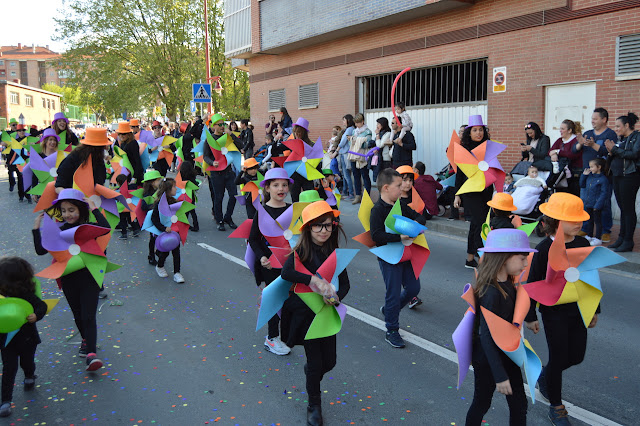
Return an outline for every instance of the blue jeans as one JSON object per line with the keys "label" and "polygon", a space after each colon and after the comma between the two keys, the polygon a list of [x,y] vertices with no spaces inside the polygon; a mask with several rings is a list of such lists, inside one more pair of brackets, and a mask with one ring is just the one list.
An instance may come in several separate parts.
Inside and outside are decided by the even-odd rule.
{"label": "blue jeans", "polygon": [[360,196],[363,194],[362,189],[362,185],[361,178],[364,182],[364,186],[368,193],[371,194],[371,182],[369,174],[369,169],[366,167],[359,169],[356,166],[356,162],[351,162],[351,168],[353,175],[355,190],[355,195]]}
{"label": "blue jeans", "polygon": [[400,310],[411,301],[412,298],[417,296],[420,290],[420,281],[416,278],[410,261],[407,261],[396,264],[391,264],[381,259],[378,259],[381,271],[382,277],[385,283],[386,289],[385,303],[384,308],[385,324],[388,331],[399,330],[399,318]]}
{"label": "blue jeans", "polygon": [[350,167],[350,163],[347,159],[347,154],[340,154],[338,157],[342,171],[345,187],[343,184],[343,196],[346,196],[350,194],[354,196],[354,188],[350,169],[347,168]]}
{"label": "blue jeans", "polygon": [[[221,223],[219,222],[230,220],[232,216],[236,202],[237,188],[235,184],[235,174],[230,166],[229,168],[221,172],[211,172],[211,176],[209,178],[209,186],[213,203],[213,209],[216,222]],[[222,208],[225,191],[225,189],[229,197],[226,212],[223,217],[223,210]]]}
{"label": "blue jeans", "polygon": [[[601,218],[602,234],[610,234],[613,223],[612,213],[611,206],[611,201],[613,190],[613,185],[610,180],[608,188],[608,193],[601,211]],[[582,231],[589,235],[589,226],[587,225],[588,221],[584,221],[582,228]],[[586,200],[586,188],[581,188],[580,195],[581,199]]]}

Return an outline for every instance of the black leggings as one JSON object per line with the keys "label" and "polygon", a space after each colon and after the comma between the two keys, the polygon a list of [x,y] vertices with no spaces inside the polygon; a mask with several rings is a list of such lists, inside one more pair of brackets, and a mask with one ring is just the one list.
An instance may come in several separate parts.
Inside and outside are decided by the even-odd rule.
{"label": "black leggings", "polygon": [[35,369],[35,361],[34,361],[37,344],[29,344],[11,345],[11,341],[9,346],[1,350],[1,354],[3,366],[2,375],[2,381],[1,402],[12,402],[14,384],[18,369],[18,364],[23,369],[26,378],[30,378],[34,377]]}
{"label": "black leggings", "polygon": [[585,356],[587,340],[587,330],[577,308],[574,313],[569,315],[563,313],[543,311],[542,315],[549,353],[549,360],[545,368],[545,377],[548,391],[550,406],[558,406],[562,404],[562,375],[563,371],[582,362]]}
{"label": "black leggings", "polygon": [[486,219],[489,208],[480,198],[476,197],[472,198],[467,197],[463,199],[463,203],[465,217],[469,216],[470,222],[467,245],[467,254],[478,255],[478,249],[483,247],[483,244],[481,236],[482,226]]}
{"label": "black leggings", "polygon": [[[474,344],[473,351],[474,355],[472,364],[474,368],[474,395],[472,403],[467,413],[466,420],[466,426],[472,426],[481,425],[484,416],[490,408],[496,385],[490,366],[479,344]],[[503,364],[509,380],[513,393],[512,395],[506,395],[510,413],[509,424],[515,426],[526,425],[527,403],[523,382],[522,373],[519,367],[509,360],[505,360]]]}
{"label": "black leggings", "polygon": [[90,282],[82,281],[70,281],[63,280],[62,285],[62,289],[73,314],[76,325],[82,337],[86,342],[88,353],[96,353],[97,335],[97,324],[96,320],[98,301],[100,288],[95,281]]}
{"label": "black leggings", "polygon": [[148,256],[151,260],[151,258],[155,258],[155,244],[157,236],[156,234],[150,233],[149,248],[149,254]]}
{"label": "black leggings", "polygon": [[306,381],[306,389],[309,397],[319,397],[321,393],[320,387],[320,383],[324,375],[328,372],[332,370],[336,363],[336,335],[331,336],[318,339],[304,340],[304,346],[307,362],[305,367]]}
{"label": "black leggings", "polygon": [[[280,336],[280,318],[278,314],[275,314],[268,322],[268,337],[269,339]],[[274,268],[270,269],[270,270],[260,266],[262,270],[262,276],[267,286],[276,279],[280,276],[282,270]]]}
{"label": "black leggings", "polygon": [[[181,262],[180,255],[180,244],[175,249],[171,251],[173,258],[173,268],[174,274],[180,272],[180,266]],[[158,258],[158,267],[162,268],[165,264],[165,262],[169,255],[169,252],[165,252],[155,251]]]}

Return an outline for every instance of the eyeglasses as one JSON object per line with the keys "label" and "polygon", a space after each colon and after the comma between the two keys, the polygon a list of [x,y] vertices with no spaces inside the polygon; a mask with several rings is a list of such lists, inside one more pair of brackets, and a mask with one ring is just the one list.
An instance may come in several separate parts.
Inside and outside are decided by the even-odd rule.
{"label": "eyeglasses", "polygon": [[157,126],[156,127],[152,127],[153,130],[157,129],[161,129],[163,127]]}
{"label": "eyeglasses", "polygon": [[311,229],[313,233],[318,233],[322,232],[323,229],[327,231],[332,232],[335,225],[336,227],[337,223],[338,222],[328,222],[330,223],[313,224],[311,225]]}
{"label": "eyeglasses", "polygon": [[138,128],[141,126],[132,126],[134,125],[130,126],[132,128]]}

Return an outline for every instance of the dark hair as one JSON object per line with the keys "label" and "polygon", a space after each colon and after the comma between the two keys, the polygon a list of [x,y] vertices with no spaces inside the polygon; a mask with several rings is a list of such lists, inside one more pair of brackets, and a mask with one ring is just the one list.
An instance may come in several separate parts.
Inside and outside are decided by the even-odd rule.
{"label": "dark hair", "polygon": [[377,119],[376,122],[380,124],[382,128],[381,130],[384,132],[390,132],[391,130],[389,126],[389,122],[387,118],[385,117],[381,117]]}
{"label": "dark hair", "polygon": [[626,125],[628,124],[631,130],[635,129],[635,124],[636,124],[638,120],[638,116],[635,114],[631,112],[630,112],[626,115],[624,115],[617,118],[617,120],[619,120],[624,124],[622,125]]}
{"label": "dark hair", "polygon": [[396,177],[401,177],[399,173],[394,169],[388,168],[383,170],[378,174],[377,179],[377,186],[379,193],[385,185],[391,184]]}
{"label": "dark hair", "polygon": [[66,199],[57,202],[51,209],[54,217],[61,217],[61,204],[64,202],[68,202],[72,204],[79,209],[79,218],[77,223],[73,224],[74,226],[89,223],[89,207],[85,202],[73,199]]}
{"label": "dark hair", "polygon": [[[474,287],[474,294],[478,297],[483,297],[489,286],[495,286],[505,299],[507,294],[498,283],[497,275],[500,270],[505,264],[510,257],[517,255],[526,255],[526,253],[496,252],[483,253],[484,254],[478,267],[476,281]],[[515,283],[517,277],[509,276],[508,279],[511,284]]]}
{"label": "dark hair", "polygon": [[512,212],[511,211],[496,209],[497,208],[492,208],[495,217],[504,217],[509,218],[512,214]]}
{"label": "dark hair", "polygon": [[[231,121],[229,124],[229,129],[232,131],[236,131],[238,130],[238,126],[236,122],[235,121]],[[233,129],[231,128],[234,127]]]}
{"label": "dark hair", "polygon": [[544,234],[548,236],[555,235],[558,229],[560,221],[556,219],[550,217],[546,215],[543,215],[542,220],[542,230]]}
{"label": "dark hair", "polygon": [[527,144],[528,144],[533,140],[539,140],[543,135],[543,134],[538,124],[534,122],[530,122],[525,125],[525,130],[530,129],[534,131],[534,137],[532,138],[527,134],[526,138],[527,140]]}
{"label": "dark hair", "polygon": [[249,122],[249,120],[247,119],[242,119],[241,118],[240,123],[248,126]]}
{"label": "dark hair", "polygon": [[349,114],[347,114],[343,116],[343,119],[345,119],[347,123],[347,127],[354,127],[355,125],[354,119],[353,115]]}
{"label": "dark hair", "polygon": [[417,171],[419,175],[424,175],[426,170],[426,167],[424,163],[419,161],[415,163],[415,166],[414,166]]}
{"label": "dark hair", "polygon": [[[293,132],[294,136],[298,139],[302,140],[306,143],[310,145],[314,145],[314,144],[310,139],[308,135],[308,131],[303,127],[298,125],[294,125]],[[298,134],[300,135],[298,138]]]}
{"label": "dark hair", "polygon": [[529,170],[533,168],[534,169],[539,170],[538,167],[532,164],[532,165],[529,166],[527,170]]}
{"label": "dark hair", "polygon": [[567,119],[563,120],[561,123],[567,125],[568,129],[571,130],[574,135],[583,133],[582,132],[582,126],[580,122]]}
{"label": "dark hair", "polygon": [[406,106],[404,102],[400,101],[398,102],[394,105],[404,111],[406,108]]}
{"label": "dark hair", "polygon": [[[271,182],[272,182],[279,179],[272,179],[265,181],[264,185],[263,196],[263,205],[267,205],[266,204],[270,199],[271,198],[270,194],[267,190],[270,186]],[[289,180],[288,179],[284,179],[282,180],[286,180],[289,188],[290,189],[291,184]]]}
{"label": "dark hair", "polygon": [[589,163],[594,162],[595,162],[597,166],[600,166],[602,172],[604,173],[604,171],[606,164],[605,160],[602,158],[597,157],[589,161]]}
{"label": "dark hair", "polygon": [[180,166],[179,168],[179,172],[181,177],[184,181],[190,181],[196,178],[196,174],[194,166],[192,162],[188,161],[183,161]]}
{"label": "dark hair", "polygon": [[105,147],[101,146],[94,146],[82,144],[72,151],[72,154],[78,156],[78,159],[81,166],[85,165],[89,158],[91,158],[93,171],[95,176],[96,171],[100,170],[100,166],[104,168],[104,151]]}
{"label": "dark hair", "polygon": [[281,107],[279,110],[280,112],[284,114],[285,117],[288,117],[289,115],[288,111],[287,111],[286,107]]}
{"label": "dark hair", "polygon": [[484,133],[482,140],[478,143],[472,141],[470,133],[471,133],[471,129],[475,126],[465,128],[465,129],[461,138],[461,145],[467,149],[471,150],[478,146],[480,143],[484,142],[490,138],[489,130],[486,126],[482,126]]}
{"label": "dark hair", "polygon": [[402,123],[402,117],[400,116],[395,117],[396,119],[396,124],[401,125]]}
{"label": "dark hair", "polygon": [[340,223],[335,220],[336,219],[332,212],[329,212],[319,217],[302,227],[300,237],[293,251],[297,252],[301,261],[304,262],[311,260],[313,253],[312,245],[314,244],[311,235],[311,225],[321,223],[329,218],[335,223],[330,238],[321,246],[321,252],[327,256],[331,255],[339,246],[339,238],[341,234],[346,242],[346,235]]}
{"label": "dark hair", "polygon": [[14,297],[25,298],[34,293],[35,289],[34,276],[34,271],[32,266],[25,260],[16,256],[2,256],[0,259],[0,294],[6,297]]}
{"label": "dark hair", "polygon": [[123,174],[119,174],[116,178],[116,183],[120,186],[121,186],[127,182],[127,176]]}
{"label": "dark hair", "polygon": [[152,179],[154,180],[150,180],[143,182],[143,196],[149,196],[145,194],[153,194],[157,191],[156,190],[153,186],[153,182],[157,179]]}
{"label": "dark hair", "polygon": [[[161,184],[160,185],[157,193],[158,201],[158,203],[162,196],[162,195],[166,193],[170,190],[175,186],[175,180],[172,178],[164,178]],[[175,198],[167,193],[166,197],[168,204],[172,204],[176,202]]]}
{"label": "dark hair", "polygon": [[609,115],[608,111],[604,108],[600,107],[596,108],[595,108],[593,112],[599,114],[601,118],[609,119]]}

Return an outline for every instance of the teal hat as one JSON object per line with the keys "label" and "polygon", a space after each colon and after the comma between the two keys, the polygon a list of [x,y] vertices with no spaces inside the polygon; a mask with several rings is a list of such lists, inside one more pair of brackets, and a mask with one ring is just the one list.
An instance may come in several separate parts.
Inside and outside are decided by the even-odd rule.
{"label": "teal hat", "polygon": [[34,313],[33,306],[25,300],[21,298],[16,298],[11,297],[0,299],[0,333],[8,333],[20,329],[27,321],[26,319],[28,315]]}
{"label": "teal hat", "polygon": [[155,180],[159,178],[163,178],[163,177],[158,170],[151,170],[144,173],[143,182],[145,182]]}

